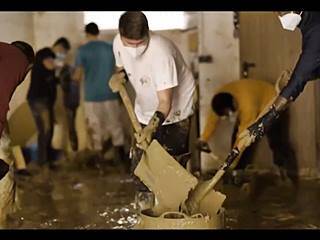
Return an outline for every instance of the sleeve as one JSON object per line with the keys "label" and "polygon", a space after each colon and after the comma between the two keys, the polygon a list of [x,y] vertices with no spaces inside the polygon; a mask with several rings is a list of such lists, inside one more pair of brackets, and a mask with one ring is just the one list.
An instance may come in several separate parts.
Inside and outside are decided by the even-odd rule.
{"label": "sleeve", "polygon": [[116,36],[113,42],[113,51],[115,62],[116,67],[123,67],[123,64],[121,60],[121,56],[119,46],[118,40],[119,42],[119,40]]}
{"label": "sleeve", "polygon": [[177,67],[174,59],[172,56],[168,56],[159,61],[159,66],[157,63],[156,65],[156,69],[154,69],[154,73],[155,79],[156,90],[159,91],[171,88],[178,86],[178,76]]}
{"label": "sleeve", "polygon": [[205,126],[203,133],[202,133],[200,138],[204,141],[208,141],[210,137],[211,137],[215,130],[216,126],[217,123],[219,118],[218,117],[212,110],[210,110],[206,121]]}
{"label": "sleeve", "polygon": [[304,45],[298,61],[295,67],[292,75],[286,87],[284,87],[280,94],[283,97],[287,99],[294,100],[300,95],[308,81],[312,80],[315,76],[316,71],[320,66],[320,28],[316,28],[314,34],[309,36],[308,40],[302,45]]}
{"label": "sleeve", "polygon": [[80,67],[84,65],[83,55],[81,50],[79,48],[76,54],[75,61],[75,67]]}

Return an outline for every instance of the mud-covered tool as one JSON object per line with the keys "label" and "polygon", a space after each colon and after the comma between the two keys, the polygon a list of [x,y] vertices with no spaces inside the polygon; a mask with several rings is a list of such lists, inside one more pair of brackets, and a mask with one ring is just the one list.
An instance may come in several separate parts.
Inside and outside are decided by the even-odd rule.
{"label": "mud-covered tool", "polygon": [[[197,185],[198,181],[196,177],[195,177],[185,169],[161,146],[157,140],[153,140],[149,145],[146,141],[141,144],[144,150],[143,154],[139,163],[133,173],[155,194],[156,204],[154,211],[161,213],[165,211],[178,211],[180,204],[186,200],[191,189],[192,189]],[[139,134],[143,130],[136,116],[132,105],[124,84],[127,80],[123,79],[114,79],[109,81],[109,85],[113,92],[119,92],[128,113],[135,132]]]}
{"label": "mud-covered tool", "polygon": [[[232,164],[239,155],[243,148],[242,146],[236,146],[229,154],[226,160],[221,166],[212,179],[199,183],[190,193],[188,198],[182,206],[183,211],[190,215],[194,214],[199,212],[201,201],[206,198],[208,194],[219,194],[218,192],[212,193],[214,187],[222,177],[227,170]],[[220,208],[224,200],[223,196],[219,195],[213,196],[210,198],[213,203],[215,203],[216,209]]]}

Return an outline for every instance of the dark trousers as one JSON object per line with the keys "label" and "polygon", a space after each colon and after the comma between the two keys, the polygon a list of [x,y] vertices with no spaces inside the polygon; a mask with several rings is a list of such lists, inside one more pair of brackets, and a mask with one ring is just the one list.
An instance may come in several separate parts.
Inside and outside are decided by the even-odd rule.
{"label": "dark trousers", "polygon": [[28,103],[30,107],[34,118],[38,133],[38,163],[43,164],[47,163],[51,163],[53,159],[52,156],[52,150],[51,143],[53,135],[54,119],[54,114],[53,105],[45,103],[41,101],[33,101]]}
{"label": "dark trousers", "polygon": [[[277,166],[286,168],[288,176],[292,179],[297,177],[297,160],[293,149],[289,140],[289,129],[288,125],[289,115],[289,111],[287,110],[282,112],[278,120],[276,120],[269,130],[266,133],[268,141],[269,147],[271,148],[273,155],[273,161]],[[252,157],[256,147],[257,147],[257,142],[250,146],[244,151],[238,164],[235,169],[243,169],[252,162]],[[234,144],[238,130],[238,124],[236,124],[233,134],[232,139],[232,145]]]}
{"label": "dark trousers", "polygon": [[[179,157],[189,152],[189,144],[190,122],[190,117],[184,120],[173,124],[161,126],[159,136],[157,139],[158,141],[170,155],[174,157],[182,166],[186,167],[186,161]],[[143,151],[135,146],[136,142],[134,140],[131,161],[131,173],[133,176],[138,191],[146,191],[149,189],[132,173],[138,164],[141,158]],[[143,128],[146,126],[142,124]]]}
{"label": "dark trousers", "polygon": [[73,151],[77,151],[78,149],[78,139],[77,135],[75,122],[76,116],[77,108],[66,108],[67,122],[68,126],[69,138],[71,145],[71,147]]}

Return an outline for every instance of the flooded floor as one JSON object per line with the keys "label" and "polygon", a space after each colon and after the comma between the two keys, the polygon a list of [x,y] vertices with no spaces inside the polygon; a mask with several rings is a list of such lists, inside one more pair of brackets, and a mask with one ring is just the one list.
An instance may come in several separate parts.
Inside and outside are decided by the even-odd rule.
{"label": "flooded floor", "polygon": [[[63,229],[131,229],[137,221],[137,215],[133,207],[134,197],[134,190],[133,183],[129,176],[115,167],[104,167],[97,169],[76,166],[72,164],[64,164],[60,169],[53,171],[43,168],[37,168],[31,169],[33,176],[29,177],[18,177],[17,183],[20,208],[9,217],[7,228],[14,229],[28,228]],[[223,185],[223,192],[228,196],[224,206],[226,210],[226,228],[230,229],[247,228],[282,228],[289,229],[296,228],[300,229],[320,227],[320,209],[317,204],[320,197],[320,181],[304,181],[300,183],[299,188],[295,188],[288,182],[284,182],[273,176],[260,176],[251,184],[241,188],[234,185]]]}

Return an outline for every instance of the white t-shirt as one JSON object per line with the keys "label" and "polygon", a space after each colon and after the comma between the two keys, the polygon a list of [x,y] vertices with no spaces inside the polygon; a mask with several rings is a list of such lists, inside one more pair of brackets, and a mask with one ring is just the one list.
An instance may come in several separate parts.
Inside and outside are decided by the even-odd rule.
{"label": "white t-shirt", "polygon": [[164,124],[170,124],[181,121],[189,117],[193,112],[193,96],[195,89],[195,82],[192,73],[188,68],[178,48],[168,39],[158,34],[150,33],[150,39],[148,47],[144,53],[139,58],[133,58],[123,44],[118,33],[113,42],[113,49],[117,68],[123,66],[136,93],[135,106],[135,112],[140,123],[147,125],[157,108],[159,101],[158,102],[157,91],[173,88],[173,98],[171,110]]}

